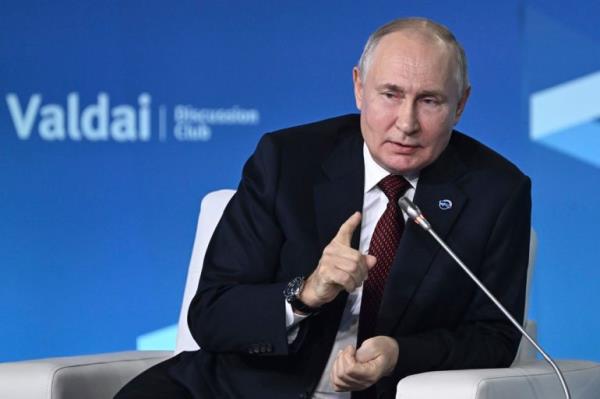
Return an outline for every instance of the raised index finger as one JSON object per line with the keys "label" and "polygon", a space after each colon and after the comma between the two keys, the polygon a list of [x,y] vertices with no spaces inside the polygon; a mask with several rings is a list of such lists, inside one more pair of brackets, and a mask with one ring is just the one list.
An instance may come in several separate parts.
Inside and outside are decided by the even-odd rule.
{"label": "raised index finger", "polygon": [[350,246],[353,233],[360,224],[361,220],[361,213],[357,211],[348,218],[341,226],[333,240],[334,241],[344,245]]}

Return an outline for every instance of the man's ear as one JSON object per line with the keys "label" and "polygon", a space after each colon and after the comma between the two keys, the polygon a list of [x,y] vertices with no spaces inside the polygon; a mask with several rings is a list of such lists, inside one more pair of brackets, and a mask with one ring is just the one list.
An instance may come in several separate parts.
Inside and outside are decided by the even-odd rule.
{"label": "man's ear", "polygon": [[456,125],[459,121],[464,111],[466,104],[471,92],[471,86],[468,86],[464,91],[462,96],[459,101],[457,105],[457,108],[455,116],[454,124]]}
{"label": "man's ear", "polygon": [[355,66],[352,71],[354,88],[354,91],[356,107],[360,110],[362,109],[363,89],[362,84],[360,70]]}

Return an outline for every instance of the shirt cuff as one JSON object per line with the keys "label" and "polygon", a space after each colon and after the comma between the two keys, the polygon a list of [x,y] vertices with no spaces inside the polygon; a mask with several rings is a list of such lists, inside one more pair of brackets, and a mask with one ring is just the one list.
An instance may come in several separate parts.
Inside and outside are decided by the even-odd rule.
{"label": "shirt cuff", "polygon": [[299,328],[299,323],[308,317],[310,315],[300,315],[295,313],[290,303],[285,300],[286,321],[287,337],[288,344],[291,344],[296,338],[298,334]]}

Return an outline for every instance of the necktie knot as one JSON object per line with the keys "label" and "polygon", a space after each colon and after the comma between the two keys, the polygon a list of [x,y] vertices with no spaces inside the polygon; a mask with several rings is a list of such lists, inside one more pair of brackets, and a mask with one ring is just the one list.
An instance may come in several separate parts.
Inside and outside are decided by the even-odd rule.
{"label": "necktie knot", "polygon": [[393,203],[397,203],[399,199],[410,186],[408,182],[400,175],[389,175],[384,178],[378,183],[379,188],[381,189],[388,198],[389,201]]}

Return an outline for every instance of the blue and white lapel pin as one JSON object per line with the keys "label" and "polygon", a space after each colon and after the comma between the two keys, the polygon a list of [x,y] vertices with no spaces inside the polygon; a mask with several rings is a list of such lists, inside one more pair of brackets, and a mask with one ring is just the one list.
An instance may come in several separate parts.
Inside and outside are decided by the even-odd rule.
{"label": "blue and white lapel pin", "polygon": [[442,199],[438,201],[438,205],[441,210],[448,210],[452,208],[453,204],[451,200],[447,199]]}

